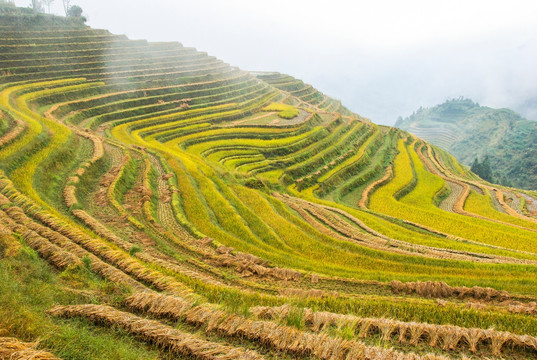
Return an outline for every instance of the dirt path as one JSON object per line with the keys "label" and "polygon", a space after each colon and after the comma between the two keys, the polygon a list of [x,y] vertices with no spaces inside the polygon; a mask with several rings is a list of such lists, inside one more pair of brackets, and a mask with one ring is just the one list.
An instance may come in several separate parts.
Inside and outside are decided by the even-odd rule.
{"label": "dirt path", "polygon": [[175,220],[175,216],[171,204],[171,193],[169,187],[166,173],[162,165],[158,159],[153,156],[149,156],[152,163],[158,174],[157,179],[158,182],[157,187],[158,194],[157,195],[160,200],[157,205],[157,212],[158,220],[172,233],[183,240],[188,243],[193,243],[196,239]]}
{"label": "dirt path", "polygon": [[461,184],[447,180],[445,180],[451,190],[450,194],[440,203],[438,207],[443,210],[450,212],[455,212],[454,207],[457,201],[462,195],[464,188]]}

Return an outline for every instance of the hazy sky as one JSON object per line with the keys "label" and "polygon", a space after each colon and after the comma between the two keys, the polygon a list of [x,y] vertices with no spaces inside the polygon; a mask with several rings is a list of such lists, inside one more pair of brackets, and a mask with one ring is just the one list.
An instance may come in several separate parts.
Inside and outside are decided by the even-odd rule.
{"label": "hazy sky", "polygon": [[[421,106],[432,106],[449,98],[463,96],[493,107],[510,107],[537,121],[537,1],[452,0],[360,1],[276,0],[266,1],[244,0],[201,0],[181,1],[173,0],[131,1],[107,0],[70,0],[83,8],[90,26],[107,29],[114,33],[125,34],[132,39],[146,39],[154,41],[177,41],[213,55],[245,70],[277,71],[295,76],[340,100],[350,109],[379,123],[392,124],[399,115],[406,116]],[[56,0],[51,9],[57,14],[64,13],[60,0]],[[16,0],[18,6],[27,6],[30,0]]]}

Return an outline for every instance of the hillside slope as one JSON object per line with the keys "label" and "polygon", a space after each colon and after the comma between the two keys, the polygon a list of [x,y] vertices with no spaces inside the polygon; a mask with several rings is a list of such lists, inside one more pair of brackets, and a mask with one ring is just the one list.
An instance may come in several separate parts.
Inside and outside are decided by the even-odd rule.
{"label": "hillside slope", "polygon": [[29,15],[0,17],[0,357],[29,355],[46,348],[45,359],[418,359],[436,360],[468,358],[537,359],[537,193],[490,185],[466,170],[448,153],[399,129],[379,126],[346,111],[340,104],[292,78],[298,89],[283,89],[274,78],[284,75],[255,76],[182,44],[136,41],[59,18]]}
{"label": "hillside slope", "polygon": [[252,74],[258,78],[297,99],[293,105],[302,106],[306,103],[308,107],[313,107],[318,112],[338,112],[344,115],[355,115],[338,101],[327,96],[320,92],[311,85],[305,83],[291,76],[274,72],[257,72]]}
{"label": "hillside slope", "polygon": [[467,99],[450,100],[433,108],[421,109],[412,115],[397,122],[395,126],[409,132],[450,152],[463,164],[470,165],[477,158],[481,161],[488,155],[491,161],[491,165],[495,182],[526,189],[537,189],[537,122],[524,119],[518,114],[508,109],[494,109],[478,105]]}

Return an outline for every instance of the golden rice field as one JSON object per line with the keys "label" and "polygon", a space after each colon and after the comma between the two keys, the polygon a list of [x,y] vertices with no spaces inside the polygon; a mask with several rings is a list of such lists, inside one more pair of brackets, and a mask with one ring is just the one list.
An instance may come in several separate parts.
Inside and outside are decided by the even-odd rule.
{"label": "golden rice field", "polygon": [[485,183],[442,150],[398,129],[373,124],[304,82],[280,73],[249,73],[182,44],[135,41],[60,18],[0,15],[0,359],[513,359],[537,359],[537,194]]}

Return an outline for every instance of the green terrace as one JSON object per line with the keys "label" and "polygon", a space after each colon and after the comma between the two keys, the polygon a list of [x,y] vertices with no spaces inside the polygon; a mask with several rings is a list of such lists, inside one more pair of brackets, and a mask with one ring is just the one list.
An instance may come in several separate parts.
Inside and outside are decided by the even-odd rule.
{"label": "green terrace", "polygon": [[[8,336],[27,341],[43,339],[39,345],[66,359],[98,358],[95,351],[107,358],[220,358],[227,353],[250,359],[361,359],[376,352],[380,358],[445,359],[466,356],[513,359],[537,359],[537,328],[532,305],[537,298],[537,219],[530,214],[536,194],[489,184],[459,164],[450,154],[400,130],[371,123],[299,79],[279,73],[248,73],[197,50],[177,44],[136,41],[52,17],[27,15],[0,17],[0,275],[0,327]],[[31,296],[38,288],[46,292],[41,301]],[[75,332],[81,345],[72,345]]]}

